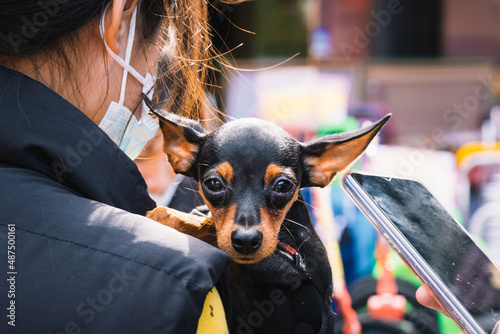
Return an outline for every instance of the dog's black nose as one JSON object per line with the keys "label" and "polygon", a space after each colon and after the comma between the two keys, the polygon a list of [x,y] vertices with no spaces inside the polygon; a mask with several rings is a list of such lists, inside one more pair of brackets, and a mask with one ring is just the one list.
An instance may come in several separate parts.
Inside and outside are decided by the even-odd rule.
{"label": "dog's black nose", "polygon": [[239,228],[231,233],[231,238],[232,244],[235,250],[240,253],[247,255],[251,254],[257,251],[262,244],[263,236],[262,232],[258,230],[251,228],[250,229],[244,228]]}

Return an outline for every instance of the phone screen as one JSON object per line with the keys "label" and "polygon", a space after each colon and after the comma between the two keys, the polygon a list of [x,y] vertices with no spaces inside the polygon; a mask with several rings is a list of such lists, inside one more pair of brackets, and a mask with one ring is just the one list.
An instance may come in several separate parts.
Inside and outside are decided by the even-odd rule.
{"label": "phone screen", "polygon": [[463,229],[421,183],[410,180],[352,173],[352,176],[378,206],[440,278],[443,282],[464,306],[486,332],[491,332],[495,324],[500,318],[500,271],[489,259]]}

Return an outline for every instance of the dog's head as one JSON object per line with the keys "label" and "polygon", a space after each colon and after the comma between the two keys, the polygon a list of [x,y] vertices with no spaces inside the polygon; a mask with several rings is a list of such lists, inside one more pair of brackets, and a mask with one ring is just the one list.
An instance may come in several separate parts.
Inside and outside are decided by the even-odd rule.
{"label": "dog's head", "polygon": [[210,211],[217,230],[218,247],[226,252],[238,263],[254,263],[272,254],[276,249],[279,230],[287,212],[298,196],[301,187],[317,186],[323,187],[329,184],[337,173],[345,169],[357,159],[389,118],[385,117],[369,127],[354,131],[326,136],[303,144],[296,140],[280,127],[269,122],[255,119],[243,119],[227,123],[212,132],[208,132],[197,122],[164,112],[160,115],[162,132],[164,136],[164,149],[175,172],[194,177],[199,183],[200,191]]}

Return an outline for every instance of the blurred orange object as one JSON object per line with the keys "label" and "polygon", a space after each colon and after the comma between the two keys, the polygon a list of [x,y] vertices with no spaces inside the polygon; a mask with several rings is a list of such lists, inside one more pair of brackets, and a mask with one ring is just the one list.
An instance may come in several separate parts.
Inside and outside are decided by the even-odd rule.
{"label": "blurred orange object", "polygon": [[377,282],[377,294],[369,297],[367,304],[369,314],[371,318],[376,319],[394,321],[398,321],[404,318],[407,301],[405,297],[398,294],[398,290],[394,272],[393,266],[389,258],[389,246],[379,238],[376,253],[377,260],[383,272]]}
{"label": "blurred orange object", "polygon": [[334,286],[334,291],[335,299],[338,304],[341,315],[342,314],[344,321],[344,325],[342,329],[342,334],[360,334],[362,329],[356,311],[352,307],[352,300],[344,280],[341,281],[337,281]]}

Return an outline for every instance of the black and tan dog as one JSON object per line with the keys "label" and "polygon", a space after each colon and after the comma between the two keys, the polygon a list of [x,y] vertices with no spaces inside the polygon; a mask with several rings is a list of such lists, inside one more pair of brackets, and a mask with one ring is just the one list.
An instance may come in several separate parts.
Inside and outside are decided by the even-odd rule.
{"label": "black and tan dog", "polygon": [[337,173],[345,169],[357,159],[389,118],[385,117],[369,127],[354,131],[326,136],[306,143],[297,141],[281,128],[269,122],[255,119],[245,119],[229,122],[212,132],[207,132],[198,122],[161,111],[156,111],[161,121],[161,127],[164,137],[164,149],[175,172],[190,176],[198,181],[200,191],[211,214],[211,219],[198,218],[166,208],[158,208],[147,214],[150,218],[206,241],[228,253],[232,258],[230,284],[238,309],[232,316],[232,333],[331,333],[333,329],[333,314],[331,310],[332,276],[325,250],[313,228],[307,209],[300,196],[301,187],[327,186]]}

